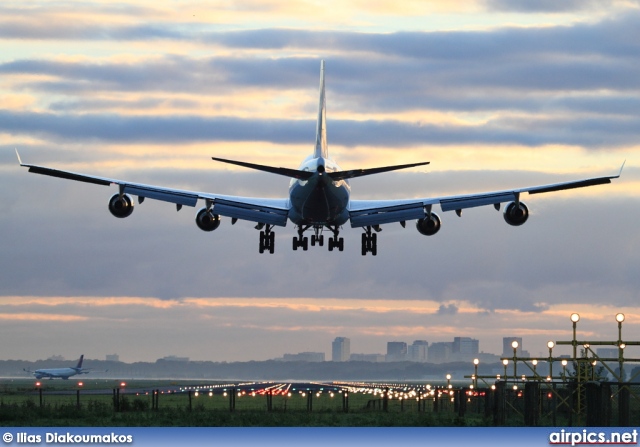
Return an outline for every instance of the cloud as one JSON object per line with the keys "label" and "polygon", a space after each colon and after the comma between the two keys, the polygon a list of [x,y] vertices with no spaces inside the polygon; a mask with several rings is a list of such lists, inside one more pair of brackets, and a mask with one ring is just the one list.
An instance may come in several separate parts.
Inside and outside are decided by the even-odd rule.
{"label": "cloud", "polygon": [[438,316],[439,315],[453,315],[457,314],[459,309],[455,304],[452,303],[447,305],[444,304],[440,305],[437,311]]}
{"label": "cloud", "polygon": [[[604,314],[625,310],[632,328],[638,300],[638,173],[636,152],[639,139],[638,12],[618,2],[583,9],[576,3],[510,3],[523,12],[503,16],[492,11],[510,7],[502,2],[489,3],[491,15],[453,16],[447,6],[426,5],[440,14],[426,17],[420,3],[395,6],[387,2],[355,23],[346,19],[353,3],[307,15],[303,26],[289,19],[302,15],[273,1],[257,12],[247,3],[204,11],[192,2],[178,12],[161,2],[152,7],[134,1],[126,4],[42,4],[2,3],[0,36],[7,44],[0,62],[0,173],[10,189],[0,200],[0,282],[9,303],[0,304],[0,338],[21,341],[8,349],[46,357],[59,346],[78,352],[126,352],[127,360],[153,359],[174,353],[202,359],[201,340],[212,340],[207,360],[263,359],[297,351],[327,350],[335,336],[350,336],[360,352],[384,352],[385,341],[409,337],[439,342],[466,335],[483,340],[483,349],[499,352],[502,336],[523,335],[538,341],[566,335],[568,313],[578,310],[585,315],[584,331],[607,334]],[[196,210],[147,200],[127,219],[115,219],[107,212],[107,200],[117,190],[33,175],[16,165],[15,146],[27,162],[152,184],[246,196],[286,197],[288,179],[213,164],[211,155],[295,167],[313,145],[320,59],[326,59],[330,151],[346,169],[431,159],[429,168],[353,180],[353,197],[371,199],[420,197],[468,193],[606,174],[628,158],[623,177],[610,185],[533,197],[523,196],[532,214],[525,226],[512,229],[492,207],[465,210],[462,217],[439,212],[444,225],[436,237],[422,237],[413,226],[385,225],[379,235],[378,256],[360,256],[360,229],[342,228],[346,251],[338,253],[316,247],[307,252],[291,251],[292,226],[276,229],[276,254],[259,257],[254,223],[226,221],[211,235],[198,230],[193,221]],[[409,11],[415,14],[398,25],[388,24]],[[232,347],[216,340],[234,340]]]}
{"label": "cloud", "polygon": [[562,13],[605,8],[610,8],[621,2],[614,0],[608,0],[604,1],[598,0],[508,0],[484,0],[488,9],[494,11],[512,11],[528,13],[538,12],[555,13]]}

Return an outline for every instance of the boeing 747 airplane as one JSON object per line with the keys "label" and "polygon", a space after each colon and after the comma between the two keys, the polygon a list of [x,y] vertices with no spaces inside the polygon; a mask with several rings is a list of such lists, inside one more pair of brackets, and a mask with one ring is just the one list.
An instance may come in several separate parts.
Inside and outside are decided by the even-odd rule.
{"label": "boeing 747 airplane", "polygon": [[377,255],[377,234],[383,224],[399,223],[404,227],[407,220],[416,220],[417,232],[427,236],[435,235],[441,228],[441,219],[432,209],[438,205],[443,212],[455,211],[459,217],[464,208],[492,205],[499,211],[502,203],[507,203],[503,212],[504,220],[512,226],[520,226],[527,221],[530,212],[521,198],[522,193],[535,194],[605,184],[620,176],[622,167],[617,175],[591,178],[552,184],[464,195],[393,200],[352,200],[349,179],[429,164],[425,162],[363,169],[342,170],[328,155],[325,90],[325,64],[322,60],[320,74],[319,102],[314,150],[297,169],[269,166],[212,157],[216,161],[290,177],[289,196],[282,198],[264,198],[242,197],[175,189],[77,173],[23,163],[18,153],[18,162],[34,173],[106,186],[117,185],[119,190],[109,199],[108,208],[116,218],[126,218],[133,212],[134,202],[131,196],[137,196],[139,205],[147,198],[176,204],[178,212],[184,205],[195,207],[199,200],[203,200],[205,206],[198,211],[195,218],[197,226],[207,233],[219,228],[222,216],[229,217],[233,225],[239,219],[257,223],[255,228],[260,231],[259,252],[274,253],[276,226],[285,227],[289,220],[297,227],[297,236],[293,236],[292,249],[308,250],[309,238],[303,234],[311,229],[311,246],[324,246],[324,229],[331,233],[328,242],[328,251],[344,250],[344,240],[339,235],[343,225],[349,222],[352,228],[362,228],[361,253]]}
{"label": "boeing 747 airplane", "polygon": [[83,359],[84,355],[81,355],[80,359],[75,367],[59,368],[39,369],[34,371],[30,371],[25,369],[26,372],[33,374],[35,378],[40,379],[44,378],[48,378],[51,380],[55,378],[60,378],[64,380],[68,380],[72,376],[80,374],[87,374],[91,370],[82,368]]}

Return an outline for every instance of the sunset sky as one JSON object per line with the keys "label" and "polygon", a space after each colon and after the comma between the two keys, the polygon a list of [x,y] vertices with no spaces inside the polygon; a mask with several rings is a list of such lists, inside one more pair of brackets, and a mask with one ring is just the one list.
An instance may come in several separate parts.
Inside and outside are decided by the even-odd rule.
{"label": "sunset sky", "polygon": [[[616,312],[626,313],[623,334],[627,340],[640,340],[640,2],[636,0],[306,1],[5,1],[0,4],[0,265],[0,358],[34,360],[52,356],[100,358],[116,352],[126,362],[151,361],[170,354],[215,361],[262,360],[304,351],[325,352],[329,360],[332,339],[349,336],[353,353],[385,353],[387,341],[451,341],[455,335],[478,338],[481,351],[500,353],[504,336],[520,336],[531,354],[546,353],[546,342],[571,338],[570,313],[580,312],[579,337],[598,340],[617,339]],[[523,227],[510,227],[491,206],[466,210],[461,217],[438,210],[443,229],[431,238],[417,233],[414,223],[385,225],[378,237],[378,256],[360,256],[360,230],[344,227],[345,252],[328,252],[326,245],[293,252],[294,225],[276,229],[276,253],[259,255],[255,224],[224,219],[219,229],[207,234],[194,225],[195,209],[147,199],[128,219],[116,219],[107,210],[108,199],[117,189],[30,174],[18,165],[15,148],[27,163],[169,187],[245,196],[286,197],[287,178],[213,162],[212,156],[294,168],[313,150],[320,61],[325,59],[329,154],[346,170],[430,160],[429,166],[351,180],[353,199],[415,198],[497,190],[617,173],[626,159],[622,177],[610,185],[524,197],[532,215]]]}

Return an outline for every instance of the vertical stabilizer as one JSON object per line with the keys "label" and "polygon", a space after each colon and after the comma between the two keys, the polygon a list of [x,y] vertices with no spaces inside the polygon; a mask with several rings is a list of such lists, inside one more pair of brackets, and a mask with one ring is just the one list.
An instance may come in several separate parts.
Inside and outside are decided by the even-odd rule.
{"label": "vertical stabilizer", "polygon": [[81,355],[81,356],[76,367],[76,369],[81,369],[82,367],[83,359],[84,355]]}
{"label": "vertical stabilizer", "polygon": [[328,152],[326,130],[326,112],[325,89],[325,64],[323,59],[321,63],[319,104],[317,121],[316,138],[314,157],[319,158],[328,158]]}

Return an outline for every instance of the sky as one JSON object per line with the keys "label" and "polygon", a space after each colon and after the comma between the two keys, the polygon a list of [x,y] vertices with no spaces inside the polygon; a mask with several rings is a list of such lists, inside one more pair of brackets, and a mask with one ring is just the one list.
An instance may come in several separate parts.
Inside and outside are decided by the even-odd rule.
{"label": "sky", "polygon": [[[631,0],[326,1],[5,1],[0,3],[0,318],[1,358],[34,360],[56,355],[101,359],[116,352],[125,362],[152,361],[170,354],[211,361],[264,360],[306,351],[331,353],[331,341],[338,336],[350,337],[352,353],[385,353],[387,341],[450,341],[456,336],[479,338],[481,351],[501,354],[503,337],[523,337],[523,347],[534,355],[547,353],[546,342],[571,339],[570,313],[579,312],[578,335],[583,340],[617,340],[616,312],[625,313],[624,340],[640,340],[640,196],[640,1]],[[218,230],[206,234],[194,224],[196,209],[147,200],[127,219],[115,219],[107,210],[108,199],[117,189],[30,174],[18,165],[15,148],[27,163],[169,187],[243,196],[286,197],[289,179],[214,162],[212,156],[294,168],[314,149],[320,61],[325,59],[329,154],[345,169],[430,161],[428,166],[351,180],[353,199],[415,198],[499,190],[617,173],[626,159],[622,177],[609,185],[524,197],[531,214],[526,225],[511,228],[491,206],[465,210],[462,216],[438,211],[443,228],[432,238],[417,233],[414,223],[385,225],[378,237],[378,256],[360,256],[360,229],[343,228],[344,253],[311,246],[308,252],[290,250],[295,227],[276,228],[276,253],[259,255],[255,224],[224,219]]]}

